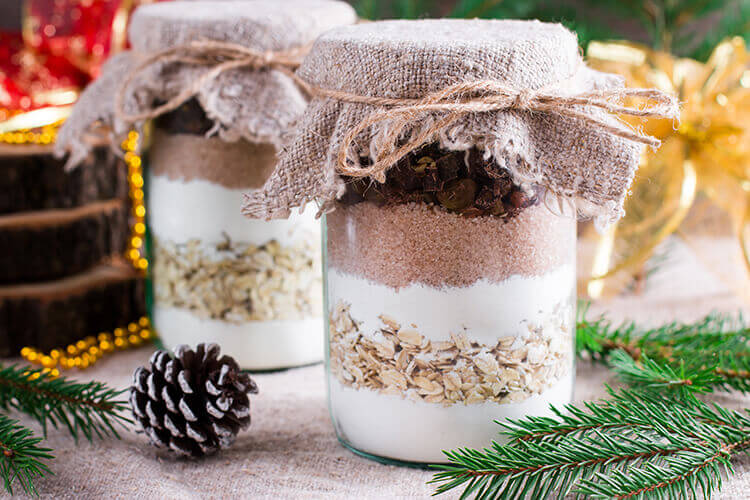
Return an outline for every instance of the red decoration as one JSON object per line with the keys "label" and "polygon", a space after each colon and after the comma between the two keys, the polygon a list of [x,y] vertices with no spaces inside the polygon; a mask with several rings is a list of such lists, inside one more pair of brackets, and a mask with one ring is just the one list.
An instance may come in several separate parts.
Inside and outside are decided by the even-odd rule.
{"label": "red decoration", "polygon": [[49,106],[69,105],[73,103],[80,89],[97,76],[103,63],[109,55],[125,48],[127,23],[130,15],[135,7],[155,0],[24,0],[23,33],[0,33],[0,109],[0,122],[9,115]]}
{"label": "red decoration", "polygon": [[0,34],[0,108],[18,111],[26,111],[50,105],[70,104],[75,99],[76,91],[89,80],[85,75],[73,67],[63,58],[35,52],[24,46],[21,34]]}

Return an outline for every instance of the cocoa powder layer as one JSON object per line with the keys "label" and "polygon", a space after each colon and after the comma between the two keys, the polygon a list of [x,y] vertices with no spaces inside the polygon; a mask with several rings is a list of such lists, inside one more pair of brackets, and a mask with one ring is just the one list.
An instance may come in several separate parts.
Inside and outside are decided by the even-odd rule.
{"label": "cocoa powder layer", "polygon": [[207,138],[202,136],[189,134],[170,134],[157,129],[154,133],[149,152],[148,164],[154,175],[165,176],[171,180],[188,181],[198,179],[205,180],[232,189],[261,188],[271,173],[276,163],[276,151],[273,145],[267,144],[252,143],[242,140],[234,142],[227,142],[215,137]]}
{"label": "cocoa powder layer", "polygon": [[338,205],[336,210],[326,215],[328,266],[398,289],[414,283],[420,283],[440,288],[445,286],[458,287],[468,286],[483,279],[493,282],[502,282],[512,275],[533,276],[541,275],[561,265],[575,263],[575,218],[554,215],[542,204],[527,208],[515,217],[508,219],[491,216],[469,218],[444,211],[434,206],[420,203],[380,206],[369,201],[349,206]]}

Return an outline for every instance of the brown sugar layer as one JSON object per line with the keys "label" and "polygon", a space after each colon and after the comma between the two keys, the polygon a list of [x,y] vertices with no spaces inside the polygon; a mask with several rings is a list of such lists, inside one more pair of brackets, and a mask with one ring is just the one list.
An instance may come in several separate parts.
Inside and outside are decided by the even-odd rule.
{"label": "brown sugar layer", "polygon": [[326,216],[328,266],[396,289],[416,283],[437,287],[464,287],[483,279],[492,282],[501,282],[514,275],[537,276],[575,260],[575,218],[554,215],[542,204],[529,207],[510,219],[491,216],[469,218],[422,203],[379,206],[371,201],[348,206],[340,205]]}
{"label": "brown sugar layer", "polygon": [[172,134],[156,129],[148,155],[148,165],[153,175],[166,177],[171,180],[191,181],[200,179],[232,189],[260,188],[271,174],[276,163],[276,151],[273,145],[269,144],[252,143],[242,140],[234,142],[227,142],[215,137],[208,138],[191,134]]}

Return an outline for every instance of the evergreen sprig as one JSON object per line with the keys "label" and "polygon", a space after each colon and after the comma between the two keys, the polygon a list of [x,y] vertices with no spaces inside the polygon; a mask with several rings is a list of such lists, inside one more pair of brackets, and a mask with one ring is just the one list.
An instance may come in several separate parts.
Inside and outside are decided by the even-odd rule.
{"label": "evergreen sprig", "polygon": [[608,390],[609,398],[552,409],[552,417],[534,417],[498,422],[505,444],[494,443],[485,450],[460,449],[446,453],[450,465],[435,466],[440,470],[433,479],[439,494],[463,486],[462,498],[561,498],[570,493],[591,498],[707,498],[721,486],[721,471],[732,471],[731,458],[750,449],[750,413],[731,410],[699,400],[696,395],[728,388],[750,393],[750,332],[742,318],[713,314],[693,323],[671,323],[655,328],[643,328],[632,322],[616,326],[604,317],[588,321],[586,304],[579,306],[576,346],[579,355],[607,365],[632,389]]}
{"label": "evergreen sprig", "polygon": [[723,380],[716,372],[715,367],[689,369],[683,359],[673,364],[660,363],[642,355],[638,360],[634,359],[623,350],[616,350],[610,354],[608,361],[609,365],[622,381],[631,386],[657,391],[664,390],[670,391],[675,390],[685,393],[706,393],[723,384]]}
{"label": "evergreen sprig", "polygon": [[462,449],[445,453],[451,464],[436,466],[439,470],[432,482],[438,484],[437,493],[442,493],[460,486],[464,488],[462,498],[562,498],[570,493],[597,498],[695,498],[698,491],[708,496],[722,485],[719,471],[723,468],[732,469],[728,459],[750,448],[750,416],[746,413],[729,410],[675,392],[669,395],[629,390],[611,391],[609,399],[556,409],[553,417],[532,417],[499,423],[507,444],[496,443],[484,450]]}
{"label": "evergreen sprig", "polygon": [[[63,427],[77,440],[81,434],[88,440],[110,436],[119,437],[116,427],[131,421],[123,415],[128,403],[119,398],[123,392],[112,389],[100,382],[79,383],[62,377],[54,378],[40,370],[22,366],[0,366],[0,409],[7,411],[13,409],[23,412],[39,422],[46,437],[48,423],[56,428]],[[44,461],[54,459],[50,450],[39,445],[43,438],[34,437],[32,431],[4,415],[0,415],[0,472],[6,491],[13,493],[13,484],[17,481],[26,493],[35,494],[34,480],[52,473]]]}
{"label": "evergreen sprig", "polygon": [[34,484],[34,480],[52,472],[44,462],[55,458],[51,454],[52,450],[40,446],[42,438],[34,437],[32,431],[22,426],[18,422],[0,414],[0,475],[3,479],[4,487],[8,493],[13,494],[13,486],[16,481],[26,493],[34,495],[37,493]]}
{"label": "evergreen sprig", "polygon": [[100,382],[92,382],[80,383],[63,377],[53,378],[39,370],[20,366],[13,365],[0,368],[0,407],[6,411],[12,408],[27,414],[39,422],[46,437],[48,423],[56,428],[65,427],[76,440],[81,434],[90,441],[95,437],[102,438],[108,436],[119,437],[116,427],[130,421],[124,414],[128,402],[119,398],[124,392],[112,389]]}
{"label": "evergreen sprig", "polygon": [[691,392],[707,392],[732,389],[745,393],[750,392],[750,330],[741,316],[733,317],[713,313],[694,323],[671,323],[654,328],[642,328],[632,322],[616,326],[603,317],[593,320],[587,320],[587,306],[580,306],[577,328],[576,345],[578,354],[610,365],[625,382],[637,386],[663,387],[670,384],[679,386]]}

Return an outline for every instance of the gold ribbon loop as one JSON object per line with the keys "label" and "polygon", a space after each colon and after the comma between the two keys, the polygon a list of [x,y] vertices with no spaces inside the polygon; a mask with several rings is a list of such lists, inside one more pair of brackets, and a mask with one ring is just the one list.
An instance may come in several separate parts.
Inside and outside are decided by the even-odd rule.
{"label": "gold ribbon loop", "polygon": [[[301,47],[285,51],[260,51],[233,43],[205,40],[200,40],[172,47],[153,54],[140,61],[131,71],[119,89],[115,99],[115,112],[117,119],[130,124],[154,118],[174,110],[197,94],[210,82],[226,71],[239,68],[261,69],[266,68],[279,69],[290,75],[299,65],[303,57],[309,50],[309,46]],[[163,104],[140,112],[131,114],[125,111],[125,102],[131,91],[132,84],[147,70],[157,64],[168,64],[179,63],[190,65],[208,67],[208,70],[195,80],[186,88]]]}

